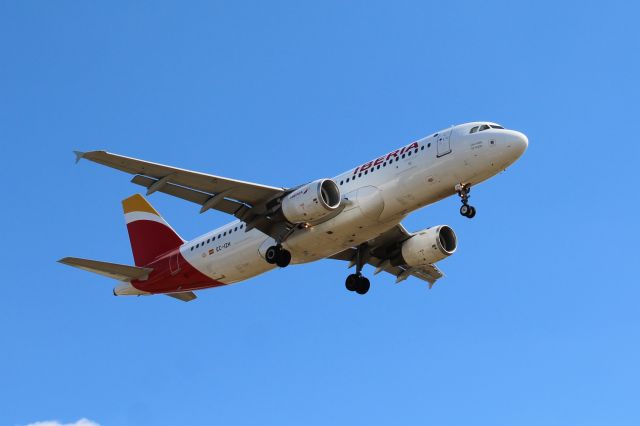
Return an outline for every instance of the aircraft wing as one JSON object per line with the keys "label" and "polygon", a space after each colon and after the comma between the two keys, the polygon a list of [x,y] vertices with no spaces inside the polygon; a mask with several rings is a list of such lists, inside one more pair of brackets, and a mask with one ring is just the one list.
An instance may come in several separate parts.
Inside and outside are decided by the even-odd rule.
{"label": "aircraft wing", "polygon": [[278,198],[289,192],[286,188],[275,187],[237,180],[179,168],[164,165],[102,151],[81,152],[76,151],[76,162],[85,159],[135,175],[130,181],[147,188],[147,195],[157,191],[168,194],[201,205],[200,213],[213,209],[232,215],[247,223],[247,230],[254,227],[275,238],[281,238],[292,230],[285,224],[275,221],[269,215]]}
{"label": "aircraft wing", "polygon": [[[413,236],[400,223],[390,230],[367,242],[364,255],[366,263],[376,268],[374,275],[384,271],[396,277],[396,283],[403,281],[410,276],[413,276],[429,283],[429,289],[433,286],[438,279],[445,275],[433,264],[422,265],[418,267],[411,267],[407,265],[392,265],[391,260],[397,257],[400,251],[402,242]],[[348,261],[351,268],[355,263],[357,249],[353,247],[336,254],[330,257],[332,259]]]}

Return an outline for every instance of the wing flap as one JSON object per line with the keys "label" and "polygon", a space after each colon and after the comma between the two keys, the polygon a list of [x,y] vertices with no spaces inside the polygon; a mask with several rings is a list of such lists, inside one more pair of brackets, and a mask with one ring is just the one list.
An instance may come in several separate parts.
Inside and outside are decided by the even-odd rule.
{"label": "wing flap", "polygon": [[[212,195],[170,183],[166,183],[158,188],[157,191],[201,205],[206,204],[212,197]],[[236,215],[237,212],[247,205],[240,202],[229,200],[225,198],[221,198],[212,208],[231,215]],[[159,180],[140,175],[136,175],[130,182],[149,188]]]}
{"label": "wing flap", "polygon": [[87,271],[95,273],[121,281],[142,280],[146,280],[153,269],[106,262],[72,257],[66,257],[57,261],[60,263]]}

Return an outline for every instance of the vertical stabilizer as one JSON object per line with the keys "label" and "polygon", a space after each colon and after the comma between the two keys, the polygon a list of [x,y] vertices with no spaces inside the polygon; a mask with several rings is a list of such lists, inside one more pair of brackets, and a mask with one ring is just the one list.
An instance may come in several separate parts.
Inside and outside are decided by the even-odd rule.
{"label": "vertical stabilizer", "polygon": [[143,266],[147,265],[159,256],[165,253],[177,248],[185,242],[169,225],[149,203],[145,198],[138,194],[136,194],[122,201],[122,203],[135,264],[137,266]]}

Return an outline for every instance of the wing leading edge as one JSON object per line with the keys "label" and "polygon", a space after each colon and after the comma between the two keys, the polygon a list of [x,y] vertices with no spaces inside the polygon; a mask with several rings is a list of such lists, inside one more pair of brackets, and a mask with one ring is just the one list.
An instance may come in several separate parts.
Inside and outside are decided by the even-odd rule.
{"label": "wing leading edge", "polygon": [[147,195],[156,191],[166,193],[202,205],[201,211],[205,211],[211,208],[235,215],[244,207],[252,208],[265,204],[269,201],[282,195],[286,189],[237,180],[169,166],[102,151],[76,152],[77,160],[84,159],[135,175],[131,182],[148,188]]}

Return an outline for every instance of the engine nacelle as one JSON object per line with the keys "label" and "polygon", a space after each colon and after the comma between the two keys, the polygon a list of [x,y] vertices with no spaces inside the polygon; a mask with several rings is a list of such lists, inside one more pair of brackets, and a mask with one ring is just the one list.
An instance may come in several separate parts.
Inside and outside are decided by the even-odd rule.
{"label": "engine nacelle", "polygon": [[402,243],[401,252],[402,259],[405,264],[411,266],[417,266],[435,263],[449,256],[454,253],[457,247],[457,238],[452,228],[446,225],[441,225],[420,231],[407,240]]}
{"label": "engine nacelle", "polygon": [[281,203],[282,212],[287,221],[294,223],[299,223],[312,222],[321,219],[334,211],[340,206],[341,196],[339,188],[333,180],[329,179],[319,179],[301,187],[285,197]]}

